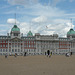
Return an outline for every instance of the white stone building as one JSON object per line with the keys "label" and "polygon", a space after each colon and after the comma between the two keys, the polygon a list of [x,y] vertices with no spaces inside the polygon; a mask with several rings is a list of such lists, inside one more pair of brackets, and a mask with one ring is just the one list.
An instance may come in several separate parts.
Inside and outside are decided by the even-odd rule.
{"label": "white stone building", "polygon": [[72,29],[69,30],[67,34],[67,37],[66,38],[62,37],[60,37],[56,34],[50,35],[42,35],[39,33],[35,33],[35,34],[34,36],[30,30],[27,35],[28,36],[23,36],[25,35],[21,34],[20,29],[16,26],[18,25],[14,25],[13,28],[12,28],[10,33],[7,33],[7,36],[0,36],[0,55],[4,55],[6,54],[10,55],[14,55],[15,53],[19,55],[24,55],[25,51],[27,54],[28,55],[42,55],[40,54],[45,55],[47,54],[47,51],[49,51],[53,53],[54,54],[64,54],[69,52],[73,52],[74,55],[75,51],[75,31]]}

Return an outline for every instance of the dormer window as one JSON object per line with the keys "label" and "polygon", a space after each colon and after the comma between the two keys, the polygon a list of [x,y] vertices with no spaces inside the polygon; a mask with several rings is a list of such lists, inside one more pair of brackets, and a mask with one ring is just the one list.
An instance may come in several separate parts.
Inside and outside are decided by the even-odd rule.
{"label": "dormer window", "polygon": [[16,33],[14,33],[14,36],[18,36],[18,34]]}

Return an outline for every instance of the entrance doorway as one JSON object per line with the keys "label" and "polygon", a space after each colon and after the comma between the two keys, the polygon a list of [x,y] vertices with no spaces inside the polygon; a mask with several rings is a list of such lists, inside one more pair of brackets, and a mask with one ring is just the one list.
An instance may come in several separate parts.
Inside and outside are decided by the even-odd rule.
{"label": "entrance doorway", "polygon": [[50,55],[50,51],[48,50],[47,49],[47,54]]}

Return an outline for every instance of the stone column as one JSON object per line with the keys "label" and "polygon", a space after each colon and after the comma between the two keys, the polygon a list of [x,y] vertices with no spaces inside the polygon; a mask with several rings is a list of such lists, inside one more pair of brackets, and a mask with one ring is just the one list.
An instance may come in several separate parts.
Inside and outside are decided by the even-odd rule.
{"label": "stone column", "polygon": [[23,47],[21,48],[23,48],[22,52],[24,55],[24,39],[22,45],[23,43]]}
{"label": "stone column", "polygon": [[7,48],[8,46],[7,55],[9,55],[9,39],[8,41],[8,45]]}

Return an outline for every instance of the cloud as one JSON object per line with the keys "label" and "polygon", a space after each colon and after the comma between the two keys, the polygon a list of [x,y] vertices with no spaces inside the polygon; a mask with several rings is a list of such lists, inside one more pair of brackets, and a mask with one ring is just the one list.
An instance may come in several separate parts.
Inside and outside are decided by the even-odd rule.
{"label": "cloud", "polygon": [[[40,2],[40,0],[11,0],[13,1],[9,0],[8,1],[8,3],[12,5],[17,5],[28,6],[39,3],[43,4]],[[46,1],[45,3],[45,0],[44,1],[42,0],[41,1],[45,4],[43,5],[47,5],[56,6],[56,4],[57,4],[61,1],[63,0],[48,0],[48,4]]]}
{"label": "cloud", "polygon": [[[11,14],[16,12],[18,14],[22,14],[20,15],[24,14],[23,15],[36,16],[43,16],[47,17],[45,16],[50,17],[57,17],[62,16],[63,13],[64,15],[64,11],[61,10],[55,7],[48,6],[44,6],[40,4],[35,4],[37,5],[34,5],[29,8],[20,8],[20,10],[18,6],[17,8],[19,9],[15,11],[16,10],[11,10],[7,12],[4,13],[7,14]],[[59,12],[58,13],[58,11],[59,11]]]}
{"label": "cloud", "polygon": [[40,23],[38,22],[42,23],[40,22],[46,22],[47,20],[48,19],[44,16],[40,16],[31,20],[33,21],[31,22],[35,22]]}
{"label": "cloud", "polygon": [[54,21],[53,22],[57,24],[57,23],[61,24],[59,23],[67,23],[71,21],[69,20],[63,19],[59,18],[61,19],[54,19]]}
{"label": "cloud", "polygon": [[18,21],[14,19],[9,19],[8,18],[7,23],[12,24],[16,24],[14,23],[19,24],[19,21]]}
{"label": "cloud", "polygon": [[[62,21],[60,23],[56,24],[45,24],[43,23],[39,24],[41,23],[37,24],[39,23],[34,23],[35,21],[31,23],[24,22],[20,23],[19,27],[21,31],[21,33],[24,33],[24,35],[27,35],[28,31],[31,30],[33,34],[38,33],[40,33],[42,35],[49,35],[58,34],[60,36],[66,36],[66,35],[70,28],[71,28],[71,23],[66,20],[66,22],[63,18]],[[72,25],[73,29],[74,27],[74,25]],[[54,19],[53,21],[55,21]],[[60,20],[61,20],[61,19],[60,18]]]}
{"label": "cloud", "polygon": [[[33,5],[27,8],[21,8],[20,10],[19,6],[17,6],[18,11],[17,9],[16,11],[17,13],[22,15],[24,16],[19,19],[21,21],[16,21],[17,22],[20,24],[18,25],[21,31],[22,34],[23,32],[25,36],[27,34],[29,30],[31,30],[33,34],[38,33],[39,33],[43,35],[51,35],[55,33],[59,34],[61,36],[66,36],[67,32],[71,27],[69,20],[65,19],[63,19],[65,16],[66,12],[57,8],[58,7],[49,6],[45,6],[39,3],[38,4],[38,0],[31,0],[32,1]],[[31,5],[29,1],[31,1],[29,0],[11,0],[13,1],[8,0],[10,4],[15,5],[22,5],[25,6],[25,4],[28,5],[30,4]],[[60,2],[62,0],[53,0],[54,6]],[[8,19],[7,22],[10,23],[15,23],[15,21],[16,20],[12,19]],[[25,14],[27,17],[24,17]],[[12,13],[11,10],[10,13]],[[30,21],[27,21],[28,20]],[[74,28],[74,25],[73,26]]]}
{"label": "cloud", "polygon": [[8,31],[6,30],[0,29],[0,36],[3,35],[4,37],[5,33],[8,34],[6,32]]}
{"label": "cloud", "polygon": [[[47,26],[47,29],[50,33],[50,31],[54,31],[53,34],[58,34],[60,36],[66,36],[68,31],[69,31],[71,27],[71,23],[67,22],[69,23],[63,23],[52,25],[52,24]],[[72,28],[74,28],[74,25],[72,25]]]}
{"label": "cloud", "polygon": [[6,30],[1,30],[0,32],[6,32]]}
{"label": "cloud", "polygon": [[30,27],[29,23],[25,22],[21,22],[19,26],[19,27],[21,31],[21,33],[26,34],[28,33],[26,32],[28,32]]}
{"label": "cloud", "polygon": [[73,2],[75,0],[48,0],[47,2],[44,0],[7,0],[9,4],[14,5],[21,5],[25,7],[28,6],[26,7],[31,7],[33,5],[40,3],[42,6],[42,2],[45,6],[50,6],[54,7],[58,4],[65,1]]}
{"label": "cloud", "polygon": [[0,27],[5,27],[6,26],[7,27],[9,25],[0,24]]}
{"label": "cloud", "polygon": [[[42,3],[43,2],[45,6],[49,5],[50,6],[55,6],[60,2],[63,0],[48,0],[48,2],[44,1],[46,0],[14,0],[10,1],[12,0],[7,0],[9,4],[14,5],[21,5],[25,7],[28,6],[34,5],[40,3],[42,6]],[[41,1],[42,1],[41,3],[40,1]]]}
{"label": "cloud", "polygon": [[75,0],[70,0],[68,1],[73,2]]}
{"label": "cloud", "polygon": [[12,5],[23,5],[24,6],[34,4],[38,3],[38,0],[11,0],[13,1],[9,0],[8,1],[8,3]]}
{"label": "cloud", "polygon": [[52,2],[51,6],[55,6],[61,2],[61,3],[67,1],[71,2],[75,1],[75,0],[52,0],[51,4]]}
{"label": "cloud", "polygon": [[9,5],[5,5],[0,8],[1,9],[6,9],[10,7]]}
{"label": "cloud", "polygon": [[[35,33],[40,33],[41,35],[53,35],[53,34],[58,34],[59,36],[66,36],[67,33],[71,27],[71,23],[68,20],[64,20],[64,19],[53,19],[49,23],[45,23],[49,19],[47,17],[44,17],[44,16],[39,16],[39,17],[34,18],[31,20],[31,22],[19,22],[19,21],[17,21],[19,24],[18,25],[19,28],[20,28],[21,33],[23,33],[25,37],[29,31],[30,29],[34,35]],[[8,19],[7,22],[11,24],[15,22],[15,20],[12,19]],[[74,28],[74,25],[72,25],[73,28]],[[44,18],[44,20],[43,19]],[[10,29],[11,30],[11,28]],[[44,21],[45,21],[45,22]],[[10,33],[10,32],[9,33]]]}
{"label": "cloud", "polygon": [[56,6],[61,0],[52,0],[52,6]]}

